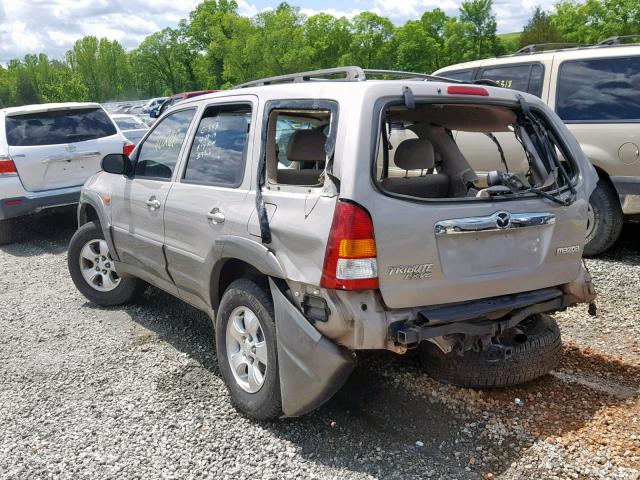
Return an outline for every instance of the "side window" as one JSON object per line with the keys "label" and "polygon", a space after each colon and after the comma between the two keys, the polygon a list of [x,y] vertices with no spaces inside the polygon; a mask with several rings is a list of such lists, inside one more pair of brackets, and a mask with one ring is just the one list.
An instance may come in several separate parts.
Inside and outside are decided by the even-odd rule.
{"label": "side window", "polygon": [[135,167],[134,176],[151,178],[170,179],[174,169],[189,126],[195,113],[195,109],[188,109],[179,111],[171,114],[158,123],[139,149]]}
{"label": "side window", "polygon": [[268,119],[266,150],[267,154],[266,162],[268,182],[273,184],[315,186],[321,183],[321,176],[324,172],[326,161],[326,152],[325,148],[332,116],[331,110],[277,109],[271,112]]}
{"label": "side window", "polygon": [[247,140],[251,122],[251,105],[229,105],[227,106],[211,107],[206,110],[197,129],[189,155],[187,164],[183,179],[187,182],[232,187],[240,186],[244,175]]}
{"label": "side window", "polygon": [[482,72],[481,78],[493,80],[500,86],[504,88],[508,88],[527,92],[537,96],[541,96],[544,73],[544,67],[540,64],[520,64],[518,65],[508,65],[485,68]]}
{"label": "side window", "polygon": [[558,80],[558,86],[556,108],[558,114],[564,121],[619,121],[640,120],[640,57],[615,57],[617,58],[595,59],[565,62],[561,65]]}
{"label": "side window", "polygon": [[458,71],[449,71],[439,74],[439,76],[456,80],[467,82],[471,82],[473,79],[473,70],[460,70]]}

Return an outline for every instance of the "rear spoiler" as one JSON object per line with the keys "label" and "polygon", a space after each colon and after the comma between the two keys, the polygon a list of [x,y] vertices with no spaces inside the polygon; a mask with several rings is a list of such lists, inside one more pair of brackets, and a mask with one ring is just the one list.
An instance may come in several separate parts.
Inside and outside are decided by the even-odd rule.
{"label": "rear spoiler", "polygon": [[36,107],[34,108],[27,108],[8,111],[4,115],[8,117],[24,115],[35,113],[39,113],[57,111],[62,111],[81,110],[94,108],[97,109],[103,107],[97,103],[82,103],[80,104],[56,105],[49,105],[45,104],[41,105],[27,106],[30,107]]}

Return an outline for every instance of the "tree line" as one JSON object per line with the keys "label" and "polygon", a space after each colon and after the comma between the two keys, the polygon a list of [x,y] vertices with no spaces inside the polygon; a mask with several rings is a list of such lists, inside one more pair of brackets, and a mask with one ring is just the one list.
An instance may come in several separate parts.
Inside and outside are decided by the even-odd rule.
{"label": "tree line", "polygon": [[145,38],[137,48],[127,52],[118,41],[87,36],[78,40],[62,59],[53,59],[44,54],[31,54],[9,61],[5,67],[0,67],[0,107],[45,102],[80,101],[103,101],[145,98],[198,89],[225,89],[235,84],[258,78],[295,72],[353,64],[368,68],[432,72],[446,65],[509,53],[526,44],[552,42],[594,43],[608,36],[640,33],[640,10],[637,0],[587,0],[583,3],[561,0],[549,14],[538,7],[520,35],[501,37],[496,34],[496,20],[491,0],[464,0],[456,17],[437,8],[426,12],[420,17],[397,27],[387,18],[372,12],[362,12],[351,19],[335,17],[322,13],[307,17],[287,2],[249,18],[239,15],[236,0],[204,0],[175,28],[166,28]]}

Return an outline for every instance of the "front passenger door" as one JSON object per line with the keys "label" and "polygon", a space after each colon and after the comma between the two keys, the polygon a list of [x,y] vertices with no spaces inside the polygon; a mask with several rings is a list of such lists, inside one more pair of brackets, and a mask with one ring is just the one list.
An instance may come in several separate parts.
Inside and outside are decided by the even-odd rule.
{"label": "front passenger door", "polygon": [[130,178],[124,177],[112,193],[111,204],[113,232],[115,248],[123,265],[118,267],[120,273],[129,273],[144,279],[164,289],[175,293],[175,287],[167,272],[163,248],[164,242],[164,210],[165,202],[171,186],[175,168],[196,109],[190,108],[172,113],[161,120],[141,145],[137,148],[133,174]]}

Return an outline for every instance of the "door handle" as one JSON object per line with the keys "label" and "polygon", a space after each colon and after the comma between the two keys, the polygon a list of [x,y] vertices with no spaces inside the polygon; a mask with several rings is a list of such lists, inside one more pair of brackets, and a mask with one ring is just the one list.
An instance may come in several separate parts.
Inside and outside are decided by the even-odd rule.
{"label": "door handle", "polygon": [[153,210],[158,209],[161,205],[160,201],[153,197],[151,197],[146,201],[146,205],[151,209]]}
{"label": "door handle", "polygon": [[225,220],[225,216],[218,208],[214,208],[207,214],[207,218],[212,221],[212,223],[216,224],[220,224],[224,222]]}

